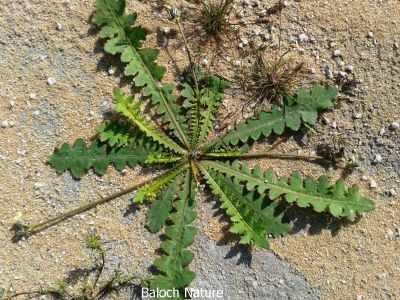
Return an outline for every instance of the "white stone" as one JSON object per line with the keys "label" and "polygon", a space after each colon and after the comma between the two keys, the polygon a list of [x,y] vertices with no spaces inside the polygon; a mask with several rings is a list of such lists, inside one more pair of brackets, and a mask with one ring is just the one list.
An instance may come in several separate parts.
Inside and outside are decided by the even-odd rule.
{"label": "white stone", "polygon": [[396,41],[393,45],[393,46],[395,50],[399,49],[399,45]]}
{"label": "white stone", "polygon": [[61,29],[63,28],[61,23],[57,22],[56,23],[56,29],[59,31],[63,30]]}
{"label": "white stone", "polygon": [[241,61],[239,60],[234,60],[233,62],[233,66],[237,67],[241,66]]}
{"label": "white stone", "polygon": [[385,134],[386,131],[384,127],[383,126],[380,130],[379,134],[381,135],[381,136]]}
{"label": "white stone", "polygon": [[108,73],[109,75],[113,75],[115,72],[116,71],[112,68],[109,68]]}
{"label": "white stone", "polygon": [[342,78],[347,78],[348,74],[346,72],[340,71],[339,74]]}
{"label": "white stone", "polygon": [[346,71],[350,73],[353,72],[354,68],[352,65],[347,65],[345,69]]}
{"label": "white stone", "polygon": [[357,119],[361,119],[362,117],[362,113],[358,113],[354,115],[354,118]]}
{"label": "white stone", "polygon": [[[392,230],[389,228],[387,231],[387,237],[389,238],[393,238],[394,234]],[[385,274],[386,275],[384,272],[383,274],[379,275],[379,279],[381,279],[381,280],[383,279],[387,276],[384,276],[384,278],[381,278],[381,275]]]}
{"label": "white stone", "polygon": [[56,82],[56,80],[52,77],[48,77],[47,80],[47,84],[51,86],[55,84]]}
{"label": "white stone", "polygon": [[4,120],[2,122],[2,128],[7,128],[9,124],[8,125],[8,121]]}
{"label": "white stone", "polygon": [[332,128],[335,129],[337,128],[337,124],[336,121],[333,121],[331,125]]}
{"label": "white stone", "polygon": [[315,68],[310,68],[309,71],[311,74],[315,74],[316,72]]}
{"label": "white stone", "polygon": [[327,66],[325,69],[325,74],[328,79],[333,79],[334,75],[333,77],[333,73],[331,69]]}
{"label": "white stone", "polygon": [[394,197],[398,194],[397,193],[396,190],[392,188],[392,189],[389,190],[389,196]]}
{"label": "white stone", "polygon": [[35,100],[36,98],[36,94],[34,93],[30,93],[29,96],[30,101],[31,100]]}
{"label": "white stone", "polygon": [[338,57],[342,56],[342,54],[340,50],[338,49],[333,52],[333,57],[337,58]]}
{"label": "white stone", "polygon": [[247,39],[245,37],[241,37],[240,40],[243,45],[247,45],[249,43]]}
{"label": "white stone", "polygon": [[368,39],[369,38],[373,38],[374,36],[373,32],[369,31],[367,34]]}
{"label": "white stone", "polygon": [[163,33],[166,35],[168,35],[170,32],[170,28],[168,27],[164,27],[163,29]]}
{"label": "white stone", "polygon": [[370,182],[370,188],[377,188],[377,184],[376,181],[372,179]]}
{"label": "white stone", "polygon": [[260,29],[254,29],[253,32],[254,37],[255,36],[259,36],[261,32]]}
{"label": "white stone", "polygon": [[205,66],[207,66],[209,62],[208,61],[207,59],[203,59],[202,61],[202,65]]}
{"label": "white stone", "polygon": [[379,163],[382,162],[382,156],[380,154],[376,154],[375,157],[375,161]]}
{"label": "white stone", "polygon": [[42,188],[43,186],[44,188],[44,184],[43,184],[39,182],[35,182],[34,185],[35,190],[38,190]]}
{"label": "white stone", "polygon": [[392,122],[391,125],[391,129],[395,130],[399,128],[400,126],[398,122]]}
{"label": "white stone", "polygon": [[301,33],[298,37],[299,42],[302,43],[306,42],[310,39],[308,37],[305,33]]}

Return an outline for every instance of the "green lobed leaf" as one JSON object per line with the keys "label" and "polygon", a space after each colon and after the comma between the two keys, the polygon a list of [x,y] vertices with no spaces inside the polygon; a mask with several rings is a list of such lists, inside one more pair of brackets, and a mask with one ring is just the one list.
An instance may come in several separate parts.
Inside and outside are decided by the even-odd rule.
{"label": "green lobed leaf", "polygon": [[249,119],[244,123],[237,126],[235,130],[228,132],[224,137],[216,139],[205,146],[204,149],[214,148],[221,146],[236,145],[240,142],[247,143],[250,139],[257,140],[262,136],[267,137],[273,133],[280,135],[284,132],[285,128],[289,128],[296,131],[300,128],[302,122],[313,126],[317,120],[317,116],[319,111],[333,106],[333,102],[337,94],[337,89],[330,87],[315,86],[310,92],[303,89],[298,90],[297,97],[287,99],[288,105],[282,108],[278,107],[274,107],[270,113],[262,112],[258,119]]}
{"label": "green lobed leaf", "polygon": [[187,121],[191,138],[191,146],[194,147],[198,143],[204,142],[212,126],[212,123],[215,119],[214,113],[215,114],[223,98],[222,92],[227,85],[227,82],[214,75],[212,75],[207,78],[207,85],[200,90],[200,95],[197,97],[191,85],[187,83],[182,84],[183,88],[181,95],[185,98],[183,106],[188,109],[187,116],[188,114],[188,121]]}
{"label": "green lobed leaf", "polygon": [[[189,169],[184,179],[182,189],[178,194],[178,199],[174,204],[175,212],[170,215],[170,220],[172,224],[166,228],[165,233],[167,240],[161,243],[161,248],[165,254],[155,260],[154,265],[161,274],[149,280],[151,290],[161,289],[168,290],[174,288],[181,291],[180,296],[184,296],[182,290],[192,282],[195,277],[195,273],[189,270],[187,267],[193,259],[193,253],[185,249],[193,243],[196,230],[191,224],[197,216],[194,210],[195,205],[194,196],[195,198],[194,183]],[[172,299],[182,299],[181,298],[170,298]]]}
{"label": "green lobed leaf", "polygon": [[144,162],[149,154],[148,151],[139,146],[128,146],[120,148],[112,148],[111,150],[107,150],[105,145],[96,139],[88,148],[82,138],[75,141],[72,147],[65,143],[61,148],[55,150],[48,162],[59,172],[64,172],[69,170],[74,177],[81,178],[88,169],[93,168],[97,174],[102,175],[106,172],[108,165],[113,164],[117,170],[121,171],[126,166],[135,167],[140,162]]}
{"label": "green lobed leaf", "polygon": [[120,90],[116,88],[114,91],[114,98],[116,102],[116,111],[120,113],[129,119],[141,131],[147,136],[166,148],[185,155],[186,151],[178,145],[172,140],[167,136],[159,131],[148,121],[140,113],[140,102],[133,103],[134,96],[125,97]]}
{"label": "green lobed leaf", "polygon": [[144,200],[153,199],[155,198],[162,188],[183,172],[188,169],[189,165],[187,163],[180,166],[179,165],[170,171],[160,178],[159,178],[148,183],[142,187],[137,190],[133,200],[133,202],[138,203],[143,203]]}
{"label": "green lobed leaf", "polygon": [[198,143],[202,143],[207,137],[210,130],[211,130],[212,124],[215,120],[215,114],[220,104],[224,97],[222,93],[227,86],[227,82],[214,75],[211,75],[208,80],[208,88],[204,89],[201,94],[200,102],[202,106],[201,112],[200,125],[200,131],[198,139]]}
{"label": "green lobed leaf", "polygon": [[282,177],[277,180],[275,174],[271,168],[264,173],[258,165],[252,170],[244,163],[240,165],[237,160],[231,164],[212,161],[204,161],[205,165],[219,172],[235,178],[238,182],[245,182],[247,190],[252,190],[256,187],[260,194],[268,190],[268,195],[271,200],[277,199],[281,194],[287,202],[296,204],[301,207],[306,207],[310,206],[317,212],[328,211],[335,217],[344,217],[351,221],[355,220],[356,215],[373,210],[375,206],[371,200],[361,196],[358,188],[355,184],[351,188],[345,189],[344,180],[340,179],[331,185],[325,175],[316,180],[308,176],[303,180],[299,172],[294,172],[289,179]]}
{"label": "green lobed leaf", "polygon": [[221,202],[221,208],[225,210],[233,223],[230,229],[231,233],[241,234],[240,244],[250,244],[256,247],[268,248],[269,244],[265,237],[269,232],[275,236],[287,234],[290,230],[290,225],[282,223],[283,214],[277,214],[277,203],[266,204],[261,196],[257,196],[254,192],[244,192],[242,186],[233,182],[228,178],[209,169],[200,164],[200,168],[205,179],[209,185],[214,195],[218,196]]}
{"label": "green lobed leaf", "polygon": [[125,1],[119,0],[98,0],[96,3],[97,10],[92,19],[93,23],[103,28],[100,32],[100,37],[108,39],[104,47],[105,51],[113,55],[118,53],[121,54],[121,61],[127,64],[124,71],[125,76],[134,76],[134,85],[143,89],[143,96],[150,97],[153,105],[158,105],[157,113],[162,116],[167,126],[180,141],[187,147],[189,146],[184,130],[184,120],[180,113],[179,106],[175,105],[176,97],[172,95],[173,86],[169,84],[163,84],[159,82],[165,73],[166,69],[158,65],[156,61],[159,53],[159,49],[142,48],[142,43],[146,38],[147,34],[147,30],[140,26],[133,26],[138,18],[136,13],[129,15],[125,13]]}
{"label": "green lobed leaf", "polygon": [[135,136],[130,125],[115,121],[110,122],[101,124],[95,129],[98,133],[100,142],[106,142],[112,147],[119,147],[124,146],[128,144],[134,144],[136,140]]}
{"label": "green lobed leaf", "polygon": [[151,205],[147,213],[147,226],[150,232],[155,233],[159,231],[163,227],[169,216],[169,214],[173,206],[173,202],[176,196],[178,188],[179,180],[179,176],[177,176],[159,195],[155,201]]}

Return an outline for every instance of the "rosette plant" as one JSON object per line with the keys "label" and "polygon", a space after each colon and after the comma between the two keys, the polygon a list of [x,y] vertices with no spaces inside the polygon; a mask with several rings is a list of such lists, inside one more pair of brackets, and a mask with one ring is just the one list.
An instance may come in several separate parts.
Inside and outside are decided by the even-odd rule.
{"label": "rosette plant", "polygon": [[[288,131],[297,131],[304,125],[311,126],[317,123],[318,112],[332,108],[337,94],[336,88],[317,86],[309,90],[301,89],[294,95],[285,97],[282,106],[274,106],[270,112],[262,112],[257,119],[249,119],[225,134],[212,137],[212,124],[218,116],[218,110],[228,84],[217,75],[202,77],[195,71],[180,20],[179,11],[170,8],[171,17],[175,20],[186,46],[189,59],[191,74],[185,82],[181,83],[180,96],[176,96],[174,86],[162,81],[166,69],[155,62],[160,50],[143,47],[148,32],[143,26],[135,25],[138,13],[126,14],[124,0],[97,0],[97,8],[92,20],[100,29],[99,35],[105,42],[104,50],[108,53],[119,57],[125,65],[124,75],[133,78],[133,88],[141,91],[141,97],[126,95],[119,89],[114,89],[115,110],[119,117],[98,127],[98,138],[88,145],[80,138],[72,146],[65,144],[50,157],[49,162],[58,172],[70,171],[75,178],[80,179],[90,167],[99,175],[103,175],[110,164],[120,171],[127,167],[134,167],[138,164],[151,167],[155,165],[162,166],[165,171],[145,182],[137,183],[125,190],[38,224],[32,225],[22,220],[17,221],[19,228],[30,234],[81,212],[125,194],[135,191],[133,202],[138,205],[150,205],[147,214],[147,227],[153,234],[162,230],[166,238],[161,243],[162,255],[153,262],[159,274],[144,281],[151,289],[174,289],[182,290],[192,282],[196,275],[188,267],[195,256],[188,248],[195,239],[196,229],[192,224],[196,217],[196,205],[202,205],[198,193],[213,194],[232,223],[228,231],[237,235],[241,244],[248,244],[252,247],[268,248],[267,235],[276,237],[290,233],[291,224],[284,221],[284,211],[282,205],[295,205],[301,208],[310,207],[317,213],[328,213],[335,217],[355,221],[357,215],[372,210],[374,206],[373,202],[361,196],[356,185],[346,189],[343,178],[331,184],[325,176],[315,179],[309,176],[303,178],[299,172],[294,172],[289,178],[283,177],[278,178],[272,169],[263,170],[258,166],[251,169],[245,161],[254,158],[270,157],[308,159],[322,159],[321,157],[296,155],[272,152],[253,152],[251,145],[263,138],[273,135],[279,136]],[[153,120],[158,119],[158,124],[149,120],[142,109],[144,103],[154,108]]]}

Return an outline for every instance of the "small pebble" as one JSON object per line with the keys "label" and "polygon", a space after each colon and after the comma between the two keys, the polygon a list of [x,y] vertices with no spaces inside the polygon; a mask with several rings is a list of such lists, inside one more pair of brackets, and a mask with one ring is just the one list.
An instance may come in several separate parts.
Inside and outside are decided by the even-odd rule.
{"label": "small pebble", "polygon": [[29,98],[31,100],[35,100],[36,98],[36,94],[34,93],[30,93]]}
{"label": "small pebble", "polygon": [[9,124],[8,125],[8,121],[4,120],[2,122],[2,128],[7,128]]}
{"label": "small pebble", "polygon": [[112,68],[109,68],[108,73],[109,75],[113,75],[115,72],[116,71]]}
{"label": "small pebble", "polygon": [[377,184],[375,180],[371,180],[370,183],[370,188],[377,188]]}
{"label": "small pebble", "polygon": [[337,49],[337,51],[336,49],[333,53],[333,57],[335,58],[343,56],[342,55],[341,51]]}
{"label": "small pebble", "polygon": [[[383,280],[387,278],[388,274],[389,273],[386,272],[382,273],[377,276],[379,280]],[[389,231],[393,233],[389,228],[388,230],[388,234],[389,236]]]}
{"label": "small pebble", "polygon": [[35,110],[34,113],[34,115],[38,116],[39,114],[40,116],[40,111],[39,110]]}
{"label": "small pebble", "polygon": [[345,69],[347,71],[345,72],[352,73],[354,69],[355,68],[351,65],[347,65]]}
{"label": "small pebble", "polygon": [[346,72],[340,71],[339,74],[342,78],[347,78],[348,74]]}
{"label": "small pebble", "polygon": [[254,37],[255,36],[259,36],[261,32],[260,29],[254,29],[253,32]]}
{"label": "small pebble", "polygon": [[393,47],[395,50],[399,49],[399,45],[396,41],[393,45]]}
{"label": "small pebble", "polygon": [[361,119],[362,118],[362,114],[360,113],[358,113],[354,115],[354,118],[357,119]]}
{"label": "small pebble", "polygon": [[386,131],[384,127],[382,127],[379,132],[379,133],[381,136],[385,134]]}
{"label": "small pebble", "polygon": [[52,77],[48,77],[47,80],[47,84],[51,86],[55,84],[56,80]]}
{"label": "small pebble", "polygon": [[170,28],[168,27],[164,27],[163,29],[163,33],[166,35],[168,35],[170,32]]}
{"label": "small pebble", "polygon": [[362,300],[362,296],[361,295],[357,295],[355,299],[356,300]]}
{"label": "small pebble", "polygon": [[89,116],[92,117],[96,114],[92,111],[89,111]]}
{"label": "small pebble", "polygon": [[369,31],[367,34],[368,39],[369,38],[373,38],[374,36],[373,32]]}
{"label": "small pebble", "polygon": [[241,37],[240,40],[243,45],[247,45],[249,43],[247,39],[243,37]]}
{"label": "small pebble", "polygon": [[332,70],[327,66],[325,69],[325,74],[327,78],[328,79],[332,79],[334,78]]}
{"label": "small pebble", "polygon": [[302,43],[307,42],[309,39],[307,35],[303,33],[301,33],[298,37],[299,42]]}
{"label": "small pebble", "polygon": [[382,162],[382,156],[380,154],[376,154],[375,157],[375,162],[379,163]]}
{"label": "small pebble", "polygon": [[35,182],[34,185],[35,190],[38,190],[40,189],[45,185],[39,182]]}
{"label": "small pebble", "polygon": [[400,126],[398,122],[392,122],[390,128],[391,126],[391,129],[395,130],[399,128]]}
{"label": "small pebble", "polygon": [[394,197],[398,194],[397,193],[396,190],[392,188],[392,189],[389,190],[389,196]]}
{"label": "small pebble", "polygon": [[61,23],[57,22],[56,23],[56,29],[59,31],[63,30],[61,29],[63,28]]}
{"label": "small pebble", "polygon": [[208,61],[207,59],[203,59],[202,61],[202,65],[205,66],[207,66],[209,62]]}
{"label": "small pebble", "polygon": [[333,121],[331,125],[331,126],[333,129],[337,129],[337,125],[336,121]]}
{"label": "small pebble", "polygon": [[239,60],[234,60],[233,62],[233,66],[237,67],[241,66],[241,61]]}
{"label": "small pebble", "polygon": [[315,74],[316,72],[315,68],[310,68],[309,71],[311,74]]}

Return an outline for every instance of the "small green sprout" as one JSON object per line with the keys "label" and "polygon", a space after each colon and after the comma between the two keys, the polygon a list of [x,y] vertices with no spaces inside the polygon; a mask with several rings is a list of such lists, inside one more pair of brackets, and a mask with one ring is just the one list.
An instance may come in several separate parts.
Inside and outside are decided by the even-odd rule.
{"label": "small green sprout", "polygon": [[96,233],[92,233],[88,235],[85,240],[85,244],[86,248],[93,250],[102,251],[102,245],[100,235],[99,235]]}

